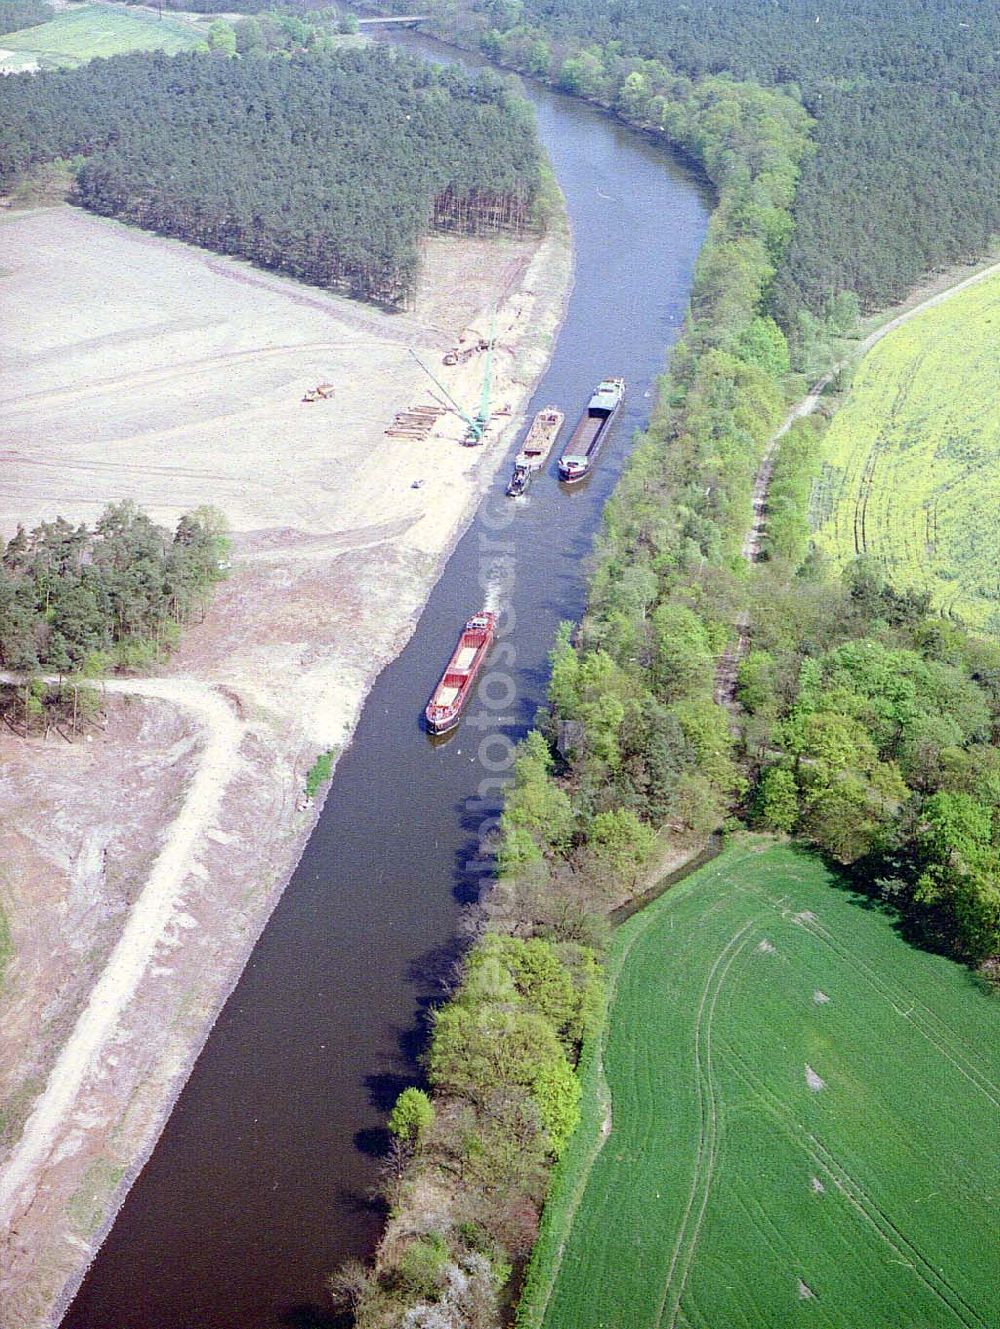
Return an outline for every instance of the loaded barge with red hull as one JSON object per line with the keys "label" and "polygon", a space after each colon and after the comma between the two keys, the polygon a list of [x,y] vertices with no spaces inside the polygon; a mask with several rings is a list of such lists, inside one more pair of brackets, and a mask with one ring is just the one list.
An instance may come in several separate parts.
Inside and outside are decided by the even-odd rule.
{"label": "loaded barge with red hull", "polygon": [[590,471],[625,397],[626,386],[623,378],[616,377],[602,380],[589,402],[587,408],[576,427],[558,463],[559,478],[564,482],[572,483],[583,479]]}
{"label": "loaded barge with red hull", "polygon": [[461,712],[472,691],[475,680],[495,637],[497,614],[484,610],[467,621],[451,658],[425,710],[426,725],[432,734],[444,734],[458,724]]}

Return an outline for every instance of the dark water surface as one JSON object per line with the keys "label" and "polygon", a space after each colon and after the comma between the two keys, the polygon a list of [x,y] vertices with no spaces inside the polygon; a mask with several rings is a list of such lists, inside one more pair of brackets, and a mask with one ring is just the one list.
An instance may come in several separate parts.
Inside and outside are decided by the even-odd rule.
{"label": "dark water surface", "polygon": [[[553,459],[522,501],[503,499],[506,466],[436,586],[408,648],[381,674],[368,699],[352,745],[341,759],[323,813],[306,852],[200,1058],[159,1142],[64,1321],[65,1329],[268,1329],[331,1326],[323,1279],[346,1255],[370,1252],[382,1219],[368,1199],[387,1110],[401,1086],[414,1078],[419,1014],[451,949],[461,902],[477,891],[476,844],[488,808],[469,801],[505,758],[503,739],[521,737],[543,697],[549,649],[559,620],[578,617],[584,604],[586,563],[603,506],[621,469],[632,435],[647,420],[654,380],[681,325],[708,214],[709,198],[685,170],[652,145],[581,103],[530,86],[541,133],[567,200],[576,248],[576,282],[563,331],[530,411],[550,402],[563,406],[570,429],[601,376],[621,373],[629,383],[629,398],[591,478],[570,491],[557,486]],[[417,721],[464,619],[484,602],[482,584],[499,578],[512,585],[501,601],[515,612],[465,722],[450,741],[433,747]],[[432,45],[411,39],[404,44],[434,55]],[[486,803],[495,802],[496,786],[485,786]]]}

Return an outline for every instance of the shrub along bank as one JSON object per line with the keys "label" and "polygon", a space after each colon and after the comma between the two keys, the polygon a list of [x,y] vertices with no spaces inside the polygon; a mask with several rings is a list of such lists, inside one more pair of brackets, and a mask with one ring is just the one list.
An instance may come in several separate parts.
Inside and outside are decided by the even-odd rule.
{"label": "shrub along bank", "polygon": [[426,1062],[433,1103],[422,1090],[410,1088],[401,1093],[389,1123],[397,1141],[386,1173],[386,1195],[394,1212],[374,1271],[350,1263],[330,1281],[336,1300],[351,1303],[358,1326],[491,1326],[498,1322],[501,1289],[532,1249],[551,1162],[562,1152],[579,1119],[580,1084],[573,1070],[583,1041],[594,1027],[601,998],[601,974],[594,951],[577,943],[486,934],[466,958],[461,985],[450,1002],[436,1013]]}
{"label": "shrub along bank", "polygon": [[636,443],[623,479],[607,507],[586,617],[575,636],[564,626],[553,651],[549,714],[525,746],[503,818],[505,835],[496,897],[516,914],[542,881],[576,897],[578,914],[585,915],[626,881],[651,850],[655,832],[668,825],[707,831],[717,825],[746,786],[726,711],[712,700],[716,659],[730,638],[746,593],[746,567],[740,556],[754,477],[764,445],[783,413],[789,377],[789,355],[782,331],[761,309],[789,230],[788,221],[798,167],[808,148],[808,118],[793,99],[749,85],[712,79],[663,112],[679,142],[704,165],[720,195],[697,267],[686,334],[677,347],[649,428]]}

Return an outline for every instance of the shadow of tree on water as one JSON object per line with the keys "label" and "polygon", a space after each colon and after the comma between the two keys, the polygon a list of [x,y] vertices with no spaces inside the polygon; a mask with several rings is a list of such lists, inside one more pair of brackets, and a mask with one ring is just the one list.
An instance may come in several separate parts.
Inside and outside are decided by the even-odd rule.
{"label": "shadow of tree on water", "polygon": [[329,1311],[317,1306],[307,1305],[297,1305],[282,1313],[278,1322],[286,1329],[352,1329],[354,1319],[350,1312],[337,1312]]}

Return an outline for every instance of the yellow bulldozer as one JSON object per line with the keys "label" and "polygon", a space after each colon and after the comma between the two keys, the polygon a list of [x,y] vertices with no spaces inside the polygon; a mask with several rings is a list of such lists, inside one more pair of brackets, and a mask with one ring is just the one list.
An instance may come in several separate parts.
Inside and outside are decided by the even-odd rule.
{"label": "yellow bulldozer", "polygon": [[325,400],[333,397],[335,389],[333,385],[329,383],[322,383],[306,392],[302,398],[302,402],[314,402],[320,400]]}

